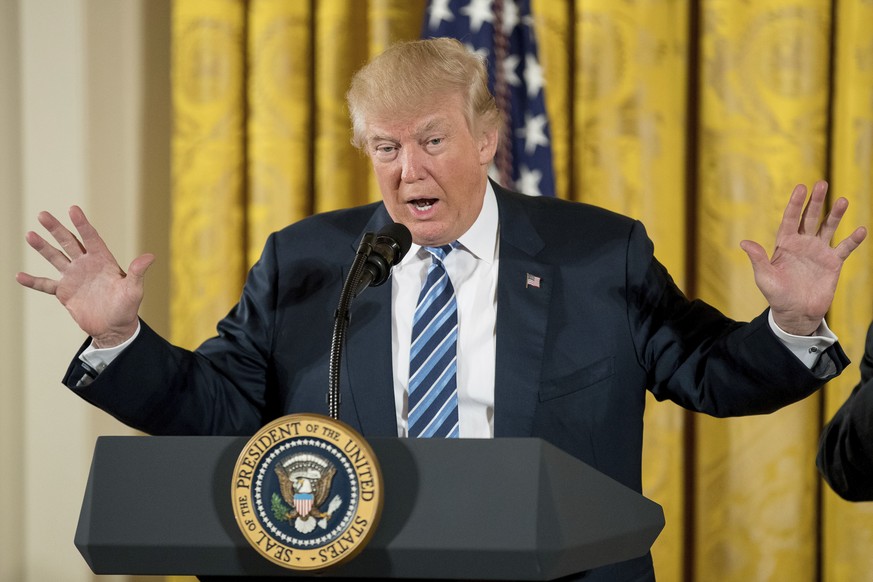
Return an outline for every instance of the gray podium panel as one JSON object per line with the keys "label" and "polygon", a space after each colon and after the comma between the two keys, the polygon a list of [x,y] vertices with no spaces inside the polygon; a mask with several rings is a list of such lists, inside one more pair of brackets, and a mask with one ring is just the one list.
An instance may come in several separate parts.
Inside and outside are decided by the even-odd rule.
{"label": "gray podium panel", "polygon": [[[369,440],[381,466],[385,488],[385,502],[381,520],[371,541],[356,558],[318,576],[335,577],[547,580],[644,555],[665,525],[661,507],[541,439],[409,439],[383,438]],[[235,523],[231,502],[231,477],[236,459],[248,439],[243,437],[100,437],[97,442],[74,543],[96,574],[240,576],[313,576],[284,569],[261,557],[247,542]]]}

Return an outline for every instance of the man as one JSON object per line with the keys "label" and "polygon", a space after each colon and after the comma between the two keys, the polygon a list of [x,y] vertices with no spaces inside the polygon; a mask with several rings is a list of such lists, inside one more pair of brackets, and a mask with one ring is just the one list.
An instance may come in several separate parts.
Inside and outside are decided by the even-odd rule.
{"label": "man", "polygon": [[873,501],[873,323],[868,330],[863,358],[860,364],[861,380],[822,432],[817,459],[817,465],[821,474],[834,491],[846,500],[853,501]]}
{"label": "man", "polygon": [[[749,324],[732,321],[700,301],[688,301],[653,255],[653,247],[641,223],[591,206],[514,194],[488,181],[487,172],[496,148],[498,115],[482,63],[454,40],[440,39],[394,45],[355,75],[348,97],[356,144],[370,156],[384,202],[312,217],[272,235],[249,275],[239,303],[218,326],[218,334],[192,353],[170,345],[136,317],[150,254],[135,259],[126,276],[78,207],[69,212],[82,242],[46,212],[38,218],[65,252],[31,232],[27,242],[62,273],[58,281],[19,273],[20,284],[56,295],[91,338],[63,380],[78,394],[136,428],[155,434],[251,434],[272,418],[295,412],[326,412],[325,396],[332,317],[347,268],[363,232],[374,232],[393,220],[409,227],[414,245],[393,272],[391,284],[366,290],[355,302],[344,361],[340,418],[366,436],[414,435],[417,383],[409,355],[417,349],[418,299],[436,271],[456,315],[456,358],[447,367],[456,390],[445,407],[451,433],[464,437],[539,436],[639,492],[645,389],[690,409],[718,416],[766,413],[805,397],[843,369],[847,359],[822,321],[834,294],[842,263],[866,236],[862,227],[832,249],[829,242],[848,205],[840,198],[820,224],[827,184],[817,183],[808,199],[802,185],[793,191],[777,236],[777,249],[771,260],[759,244],[744,240],[758,285],[771,307]],[[592,572],[587,580],[652,579],[650,555]]]}

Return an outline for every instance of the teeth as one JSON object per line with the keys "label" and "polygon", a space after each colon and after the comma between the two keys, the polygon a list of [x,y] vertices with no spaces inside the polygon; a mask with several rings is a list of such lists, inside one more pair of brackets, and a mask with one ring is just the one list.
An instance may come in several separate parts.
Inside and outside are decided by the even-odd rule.
{"label": "teeth", "polygon": [[432,204],[429,202],[419,201],[415,201],[414,204],[418,210],[426,210],[431,208]]}

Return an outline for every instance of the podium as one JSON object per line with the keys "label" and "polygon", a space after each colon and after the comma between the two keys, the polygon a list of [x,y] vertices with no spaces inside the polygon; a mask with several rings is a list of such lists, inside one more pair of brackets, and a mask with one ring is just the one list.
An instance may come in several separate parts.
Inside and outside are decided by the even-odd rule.
{"label": "podium", "polygon": [[[353,560],[320,573],[318,577],[548,580],[645,555],[665,524],[661,507],[539,438],[480,439],[418,439],[376,438],[368,440],[381,466],[386,495],[381,520],[370,543]],[[296,577],[314,574],[283,569],[262,557],[249,545],[235,522],[231,501],[231,474],[246,437],[100,437],[97,441],[74,542],[95,574]]]}

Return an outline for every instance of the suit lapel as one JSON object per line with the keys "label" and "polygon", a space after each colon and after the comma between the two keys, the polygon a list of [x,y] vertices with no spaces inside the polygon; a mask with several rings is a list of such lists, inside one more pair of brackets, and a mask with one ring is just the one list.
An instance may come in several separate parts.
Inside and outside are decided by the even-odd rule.
{"label": "suit lapel", "polygon": [[527,436],[531,434],[534,413],[537,404],[551,291],[555,282],[554,267],[535,259],[544,244],[525,212],[521,202],[495,185],[500,218],[500,237],[496,337],[495,406],[494,437]]}
{"label": "suit lapel", "polygon": [[[367,289],[352,301],[349,326],[342,367],[345,376],[340,385],[348,388],[341,394],[344,401],[340,403],[341,417],[355,418],[364,436],[397,436],[393,386],[393,373],[391,335],[391,279],[385,284]],[[354,253],[365,232],[377,232],[390,221],[384,206],[380,205],[365,229],[353,244]],[[347,275],[352,261],[343,270],[343,281]]]}

